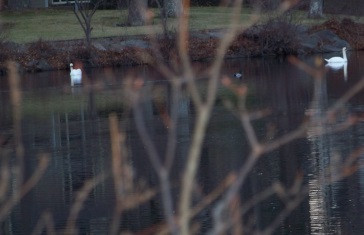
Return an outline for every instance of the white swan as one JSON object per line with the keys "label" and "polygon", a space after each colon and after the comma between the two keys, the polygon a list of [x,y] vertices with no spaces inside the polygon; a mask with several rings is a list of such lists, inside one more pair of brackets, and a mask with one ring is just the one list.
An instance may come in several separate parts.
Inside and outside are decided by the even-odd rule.
{"label": "white swan", "polygon": [[343,69],[344,75],[344,80],[347,81],[347,62],[342,62],[344,63],[328,63],[324,66],[334,71],[339,71],[337,70]]}
{"label": "white swan", "polygon": [[344,68],[344,66],[347,66],[347,62],[342,62],[344,63],[328,63],[324,66],[334,71],[336,71]]}
{"label": "white swan", "polygon": [[347,62],[346,49],[346,47],[345,47],[342,49],[343,53],[343,57],[333,57],[329,59],[324,59],[329,63],[343,63]]}
{"label": "white swan", "polygon": [[76,84],[81,84],[82,82],[82,70],[80,69],[73,69],[73,63],[70,63],[70,72],[71,82],[71,86],[74,86]]}

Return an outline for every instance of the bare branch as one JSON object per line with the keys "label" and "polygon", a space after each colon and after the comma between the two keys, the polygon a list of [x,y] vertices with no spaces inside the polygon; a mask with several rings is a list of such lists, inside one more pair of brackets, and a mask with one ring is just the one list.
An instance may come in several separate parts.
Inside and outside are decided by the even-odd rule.
{"label": "bare branch", "polygon": [[169,172],[172,166],[173,162],[175,158],[177,139],[177,135],[178,117],[179,106],[178,105],[181,99],[181,86],[178,84],[174,84],[173,82],[172,87],[172,92],[171,113],[170,124],[168,127],[168,140],[167,144],[166,157],[165,156],[166,161],[165,166],[168,172]]}
{"label": "bare branch", "polygon": [[[173,206],[170,183],[169,182],[169,167],[166,168],[162,163],[159,155],[146,127],[143,113],[141,107],[140,103],[141,97],[141,93],[139,89],[138,89],[132,94],[133,98],[133,108],[136,125],[139,134],[142,141],[146,147],[149,158],[159,178],[161,184],[163,201],[164,205],[164,211],[170,228],[173,234],[177,234],[177,227],[174,219],[173,210]],[[168,162],[173,160],[173,156],[175,151],[175,147],[176,135],[175,128],[176,123],[170,123],[172,130],[170,130],[169,136],[173,138],[168,141],[173,141],[168,144],[168,146],[166,154],[172,154],[166,156],[167,158],[167,164],[171,164],[171,162]],[[177,107],[175,107],[173,111],[173,121],[176,122],[177,116]],[[179,93],[175,93],[176,97],[174,97],[174,101],[178,101],[179,97]],[[173,105],[177,106],[177,102]]]}
{"label": "bare branch", "polygon": [[85,182],[83,186],[77,193],[76,198],[70,210],[69,216],[67,222],[65,230],[65,234],[71,235],[73,234],[77,234],[76,222],[79,214],[88,196],[93,189],[100,183],[105,180],[106,176],[101,174],[101,175],[95,177],[86,181]]}
{"label": "bare branch", "polygon": [[23,197],[37,184],[47,168],[49,161],[49,160],[48,156],[44,154],[40,156],[38,164],[34,172],[31,176],[24,184],[19,187],[19,192],[12,195],[3,205],[0,209],[0,221],[3,221],[11,210],[12,210],[14,206],[18,204]]}
{"label": "bare branch", "polygon": [[165,170],[159,158],[159,155],[153,142],[152,143],[152,139],[148,133],[143,114],[140,103],[141,97],[141,93],[142,92],[138,91],[134,93],[133,97],[133,101],[134,103],[133,108],[135,119],[137,129],[140,135],[141,139],[145,146],[147,150],[147,153],[151,161],[153,168],[157,170]]}
{"label": "bare branch", "polygon": [[308,189],[307,187],[303,187],[302,191],[293,198],[288,201],[285,205],[285,208],[276,216],[274,220],[265,230],[261,232],[257,232],[256,234],[262,235],[266,235],[273,234],[273,233],[282,222],[285,218],[287,218],[294,209],[296,209],[299,204],[307,197]]}
{"label": "bare branch", "polygon": [[112,154],[112,172],[114,183],[114,189],[116,205],[115,206],[114,213],[110,228],[110,234],[117,234],[121,220],[121,213],[123,209],[123,198],[124,186],[122,178],[123,169],[122,168],[123,162],[123,158],[121,149],[120,145],[122,144],[122,139],[120,135],[117,121],[117,116],[114,114],[109,116],[110,135]]}
{"label": "bare branch", "polygon": [[52,214],[49,212],[47,211],[43,213],[40,218],[32,233],[32,235],[35,235],[42,234],[43,230],[45,229],[47,235],[56,235],[54,220]]}

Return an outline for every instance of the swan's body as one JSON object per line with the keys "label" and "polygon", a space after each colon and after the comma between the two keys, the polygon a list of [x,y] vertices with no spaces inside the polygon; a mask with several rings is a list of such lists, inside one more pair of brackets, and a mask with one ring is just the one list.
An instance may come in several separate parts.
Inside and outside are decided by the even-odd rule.
{"label": "swan's body", "polygon": [[341,69],[345,67],[343,66],[347,66],[347,63],[345,62],[341,63],[328,63],[324,66],[332,70],[336,71]]}
{"label": "swan's body", "polygon": [[333,57],[329,59],[325,59],[327,62],[331,64],[332,63],[346,63],[347,61],[346,51],[346,47],[345,47],[342,49],[343,53],[343,57]]}
{"label": "swan's body", "polygon": [[82,82],[82,70],[80,69],[73,69],[73,65],[71,62],[70,67],[70,72],[71,82],[71,86],[75,85],[76,84],[81,84]]}
{"label": "swan's body", "polygon": [[329,63],[324,66],[334,71],[337,71],[343,69],[344,75],[344,80],[347,81],[347,62],[342,62],[344,63]]}

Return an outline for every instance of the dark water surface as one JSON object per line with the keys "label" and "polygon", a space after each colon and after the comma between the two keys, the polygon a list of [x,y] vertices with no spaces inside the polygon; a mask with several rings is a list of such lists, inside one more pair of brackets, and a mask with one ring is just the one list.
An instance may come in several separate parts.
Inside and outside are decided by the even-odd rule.
{"label": "dark water surface", "polygon": [[[72,204],[77,196],[77,192],[86,181],[102,173],[107,174],[111,173],[111,152],[108,114],[116,112],[121,119],[125,111],[121,100],[127,98],[121,86],[127,82],[129,73],[146,79],[145,91],[153,91],[162,96],[168,105],[171,95],[170,87],[159,74],[144,66],[116,69],[99,69],[91,70],[81,86],[70,87],[69,72],[61,71],[22,75],[23,117],[22,128],[25,153],[25,175],[30,176],[36,167],[39,153],[50,153],[50,164],[44,176],[33,190],[15,207],[1,226],[1,234],[30,234],[45,211],[52,215],[55,228],[60,230],[65,228]],[[307,135],[265,155],[252,170],[241,192],[241,199],[247,199],[278,180],[290,187],[298,174],[303,174],[308,190],[307,198],[281,224],[276,230],[275,234],[364,234],[364,170],[360,168],[346,179],[329,184],[331,178],[322,176],[331,162],[338,161],[364,145],[364,125],[361,121],[355,126],[336,133],[317,136],[308,131]],[[350,53],[346,79],[343,69],[329,70],[324,78],[318,102],[311,106],[313,95],[313,81],[311,77],[284,59],[251,59],[226,61],[223,73],[230,76],[237,71],[244,71],[244,80],[235,82],[247,84],[249,91],[246,103],[251,110],[269,108],[272,114],[253,122],[258,138],[268,141],[271,137],[265,133],[273,126],[278,137],[293,130],[303,121],[307,113],[322,113],[351,87],[364,76],[364,53]],[[251,151],[240,123],[224,105],[228,99],[234,104],[234,96],[225,87],[220,87],[216,103],[207,132],[196,182],[199,187],[200,197],[209,193],[232,171],[240,168]],[[115,205],[113,180],[109,176],[92,190],[81,211],[78,221],[79,234],[108,234],[109,228]],[[125,125],[128,160],[133,169],[133,178],[143,180],[142,184],[157,188],[158,180],[134,125],[131,115],[119,123]],[[185,163],[193,127],[194,110],[188,97],[184,96],[179,105],[177,151],[172,180],[176,193],[180,183],[181,170]],[[155,198],[123,214],[122,231],[140,232],[163,221],[162,209],[158,194]],[[265,228],[278,216],[284,205],[278,197],[274,196],[258,204],[243,221],[255,227]],[[159,153],[164,153],[167,138],[163,120],[156,104],[146,100],[143,104],[145,122]],[[0,77],[0,135],[11,136],[13,129],[10,100],[6,77]],[[361,114],[364,110],[364,92],[360,92],[345,105],[346,111]],[[210,210],[205,210],[199,217],[203,231],[207,231],[211,223]],[[314,58],[305,58],[306,63],[312,64]],[[358,161],[362,168],[363,159],[361,154]],[[347,118],[344,112],[340,118]],[[205,64],[195,64],[203,68]],[[333,128],[329,125],[322,128]],[[205,83],[201,82],[202,90]],[[11,180],[15,185],[16,179]]]}

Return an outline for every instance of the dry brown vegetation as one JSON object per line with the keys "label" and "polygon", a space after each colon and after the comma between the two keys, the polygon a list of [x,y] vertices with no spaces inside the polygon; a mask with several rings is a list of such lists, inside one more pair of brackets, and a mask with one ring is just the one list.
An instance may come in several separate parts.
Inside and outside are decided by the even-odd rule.
{"label": "dry brown vegetation", "polygon": [[[155,58],[145,57],[146,54],[151,54],[153,48],[139,48],[130,46],[120,49],[113,49],[112,45],[128,40],[138,39],[154,45],[159,51],[158,55],[165,61],[169,60],[175,55],[177,50],[176,40],[177,34],[170,37],[158,36],[156,41],[149,36],[129,37],[120,37],[101,39],[95,39],[93,42],[104,45],[106,49],[99,49],[94,46],[89,47],[83,40],[76,40],[55,42],[40,40],[38,42],[27,44],[22,44],[8,43],[4,41],[0,42],[0,47],[3,48],[0,53],[0,68],[4,73],[5,69],[5,64],[7,60],[17,61],[22,69],[29,72],[34,72],[44,70],[51,70],[68,69],[70,61],[81,61],[85,66],[92,67],[98,67],[132,65],[149,63]],[[298,53],[299,49],[298,42],[300,37],[295,32],[292,25],[288,22],[283,21],[279,21],[274,23],[268,22],[258,33],[253,30],[249,30],[242,32],[233,40],[226,53],[224,58],[272,55],[293,55]],[[356,23],[348,18],[341,21],[335,19],[331,19],[319,25],[313,26],[310,31],[314,32],[325,29],[331,30],[343,39],[349,42],[352,48],[360,50],[364,49],[364,24]],[[190,42],[188,50],[189,56],[193,61],[204,60],[213,58],[220,41],[219,37],[208,36],[208,31],[202,31],[197,34],[205,34],[207,37],[200,37],[193,33],[190,34]]]}
{"label": "dry brown vegetation", "polygon": [[353,49],[360,50],[364,50],[364,24],[362,23],[357,23],[350,19],[346,18],[345,18],[340,21],[336,19],[331,19],[319,25],[312,27],[311,32],[319,31],[320,30],[327,29],[332,31],[341,38],[349,42],[349,43]]}

